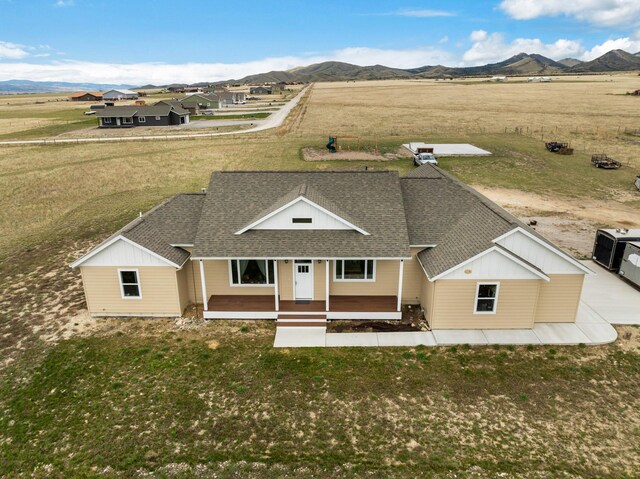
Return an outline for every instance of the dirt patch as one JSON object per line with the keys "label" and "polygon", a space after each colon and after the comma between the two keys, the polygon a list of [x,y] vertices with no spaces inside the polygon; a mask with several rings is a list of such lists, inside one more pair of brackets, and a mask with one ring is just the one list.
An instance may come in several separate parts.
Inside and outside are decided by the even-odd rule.
{"label": "dirt patch", "polygon": [[327,332],[331,333],[342,332],[397,332],[426,331],[430,330],[420,307],[405,305],[402,312],[402,319],[398,321],[370,320],[351,320],[329,321],[327,328]]}
{"label": "dirt patch", "polygon": [[402,158],[407,158],[407,152],[400,149],[394,153],[387,153],[383,154],[374,150],[342,150],[332,153],[325,149],[309,148],[303,148],[302,150],[304,161],[330,161],[334,160],[355,161],[390,161]]}
{"label": "dirt patch", "polygon": [[629,352],[640,352],[640,327],[629,325],[617,325],[615,328],[618,334],[618,339],[616,342],[617,346],[623,350]]}
{"label": "dirt patch", "polygon": [[612,200],[608,202],[592,201],[583,199],[557,198],[537,194],[502,188],[493,188],[481,186],[473,187],[527,223],[532,219],[538,223],[533,227],[543,235],[563,248],[580,257],[590,257],[596,229],[603,226],[614,227],[640,227],[640,211],[621,202]]}

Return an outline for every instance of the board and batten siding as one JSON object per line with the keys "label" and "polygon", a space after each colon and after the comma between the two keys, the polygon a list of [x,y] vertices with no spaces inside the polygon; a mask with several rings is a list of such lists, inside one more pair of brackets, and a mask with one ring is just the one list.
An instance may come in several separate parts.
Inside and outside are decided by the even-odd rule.
{"label": "board and batten siding", "polygon": [[346,295],[369,296],[397,296],[398,290],[399,260],[376,260],[375,281],[334,281],[334,260],[330,264],[330,295]]}
{"label": "board and batten siding", "polygon": [[180,302],[175,267],[151,266],[137,267],[142,298],[122,299],[118,269],[135,269],[131,267],[98,266],[80,266],[89,313],[94,316],[181,316],[182,312]]}
{"label": "board and batten siding", "polygon": [[[300,229],[307,230],[350,230],[352,228],[341,221],[305,201],[299,200],[276,214],[253,227],[254,230],[296,230]],[[310,218],[312,223],[293,223],[293,218]]]}
{"label": "board and batten siding", "polygon": [[500,280],[496,314],[474,314],[477,282],[495,282],[491,280],[437,280],[433,285],[434,289],[430,316],[432,329],[508,329],[533,328],[541,280]]}
{"label": "board and batten siding", "polygon": [[575,322],[582,290],[584,278],[584,274],[558,274],[554,275],[549,275],[551,281],[542,283],[540,290],[537,311],[536,310],[535,322]]}

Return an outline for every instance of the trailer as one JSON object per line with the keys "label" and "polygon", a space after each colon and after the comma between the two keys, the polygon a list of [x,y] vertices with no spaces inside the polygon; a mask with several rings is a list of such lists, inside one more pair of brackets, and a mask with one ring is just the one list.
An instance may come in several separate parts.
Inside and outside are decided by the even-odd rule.
{"label": "trailer", "polygon": [[625,247],[628,242],[640,242],[640,229],[630,229],[620,228],[616,229],[597,229],[592,256],[592,260],[611,271],[618,272],[623,258]]}
{"label": "trailer", "polygon": [[609,157],[605,154],[593,154],[591,161],[594,166],[598,168],[609,169],[618,169],[622,166],[620,162]]}
{"label": "trailer", "polygon": [[555,141],[551,142],[546,142],[545,145],[546,149],[551,152],[560,154],[565,155],[572,155],[574,151],[573,148],[569,148],[569,144],[565,142],[558,142]]}
{"label": "trailer", "polygon": [[629,282],[640,288],[640,242],[631,241],[626,243],[619,272],[619,275]]}

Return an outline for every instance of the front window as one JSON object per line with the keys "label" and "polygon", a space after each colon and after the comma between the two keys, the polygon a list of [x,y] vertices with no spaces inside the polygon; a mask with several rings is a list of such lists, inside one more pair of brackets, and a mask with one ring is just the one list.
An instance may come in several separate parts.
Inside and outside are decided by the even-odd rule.
{"label": "front window", "polygon": [[138,122],[141,123],[145,123],[146,121],[146,117],[140,116],[142,117],[138,117]]}
{"label": "front window", "polygon": [[275,273],[274,270],[275,265],[273,260],[230,260],[231,283],[234,285],[255,286],[260,285],[269,285],[274,284]]}
{"label": "front window", "polygon": [[138,274],[138,270],[119,270],[119,277],[120,281],[121,293],[123,299],[132,299],[141,298],[141,291]]}
{"label": "front window", "polygon": [[103,123],[108,124],[112,123],[111,122],[111,118],[102,118]]}
{"label": "front window", "polygon": [[133,123],[133,119],[130,117],[124,117],[123,120],[123,124],[131,124]]}
{"label": "front window", "polygon": [[499,287],[499,283],[478,283],[475,302],[475,314],[492,314],[496,312]]}
{"label": "front window", "polygon": [[337,281],[375,281],[375,260],[362,260],[336,260],[334,266],[334,279]]}

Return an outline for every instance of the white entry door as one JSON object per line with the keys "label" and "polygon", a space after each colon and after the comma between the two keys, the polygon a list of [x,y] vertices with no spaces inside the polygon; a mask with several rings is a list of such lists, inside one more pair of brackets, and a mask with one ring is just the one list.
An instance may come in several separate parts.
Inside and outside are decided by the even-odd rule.
{"label": "white entry door", "polygon": [[313,263],[309,260],[297,260],[294,262],[295,300],[313,300]]}

